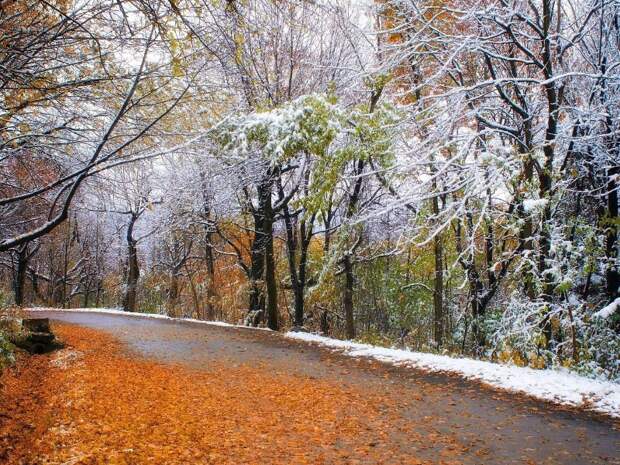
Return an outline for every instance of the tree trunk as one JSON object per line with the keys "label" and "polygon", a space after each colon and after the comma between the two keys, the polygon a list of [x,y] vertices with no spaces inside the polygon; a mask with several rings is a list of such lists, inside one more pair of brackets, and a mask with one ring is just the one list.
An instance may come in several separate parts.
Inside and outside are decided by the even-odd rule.
{"label": "tree trunk", "polygon": [[198,292],[197,292],[192,273],[191,274],[186,264],[186,268],[187,274],[194,307],[194,312],[195,318],[207,319],[209,315],[205,315],[203,310],[201,312],[200,300],[198,296]]}
{"label": "tree trunk", "polygon": [[[350,339],[355,338],[355,325],[353,295],[355,282],[354,271],[354,263],[352,255],[356,252],[353,250],[345,254],[342,260],[343,270],[345,277],[345,286],[343,296],[343,304],[345,315],[346,336]],[[361,192],[363,183],[363,179],[362,175],[366,165],[366,160],[359,159],[354,162],[354,173],[357,178],[354,183],[353,190],[349,193],[345,216],[347,220],[351,219],[357,211],[359,203],[361,199]],[[383,87],[375,90],[371,93],[369,108],[369,113],[373,113],[383,91]],[[359,239],[353,249],[359,245]]]}
{"label": "tree trunk", "polygon": [[[297,270],[297,265],[296,254],[297,248],[296,231],[289,210],[288,205],[283,205],[283,213],[285,225],[286,235],[287,254],[291,284],[294,296],[294,327],[303,327],[304,310],[303,291],[300,287],[300,282]],[[281,188],[280,197],[285,197]]]}
{"label": "tree trunk", "polygon": [[35,299],[41,299],[41,295],[40,294],[38,277],[37,272],[33,269],[29,270],[30,274],[30,278],[32,289],[33,295]]}
{"label": "tree trunk", "polygon": [[265,236],[264,227],[265,223],[264,214],[259,204],[259,210],[254,213],[254,237],[251,246],[251,263],[249,272],[250,286],[251,286],[249,300],[249,312],[264,312],[264,298],[262,282],[263,278],[265,261]]}
{"label": "tree trunk", "polygon": [[207,319],[211,320],[215,318],[215,302],[216,298],[215,283],[215,267],[213,249],[211,242],[211,232],[207,232],[207,240],[205,248],[205,257],[207,268],[208,279],[207,290],[206,317]]}
{"label": "tree trunk", "polygon": [[469,287],[471,298],[471,305],[473,321],[472,322],[472,332],[475,343],[475,351],[479,353],[486,344],[486,336],[481,324],[484,316],[485,308],[481,303],[481,295],[483,287],[474,263],[473,262],[467,273],[469,282]]}
{"label": "tree trunk", "polygon": [[331,229],[332,221],[334,216],[333,207],[333,201],[332,197],[333,193],[330,193],[330,195],[327,208],[322,211],[321,215],[322,215],[324,230],[324,242],[323,249],[325,258],[329,255],[331,242]]}
{"label": "tree trunk", "polygon": [[[545,143],[543,147],[544,164],[539,173],[540,194],[538,198],[547,200],[542,213],[539,246],[538,271],[543,286],[541,298],[550,306],[553,295],[554,284],[552,274],[547,272],[549,267],[548,260],[551,248],[551,201],[553,182],[552,176],[555,151],[555,142],[557,135],[559,100],[556,84],[552,79],[553,74],[551,26],[553,10],[551,0],[543,0],[542,5],[543,13],[542,17],[543,33],[543,73],[547,81],[544,86],[547,103],[547,118],[545,134]],[[553,335],[552,327],[548,307],[542,321],[542,330],[545,337],[545,345],[547,349],[551,346]]]}
{"label": "tree trunk", "polygon": [[616,263],[617,259],[618,219],[618,201],[617,184],[615,180],[616,175],[620,174],[620,167],[615,166],[609,169],[609,180],[607,185],[608,197],[607,195],[606,256],[608,262],[606,272],[607,293],[610,300],[614,300],[619,296],[620,278],[620,274]]}
{"label": "tree trunk", "polygon": [[90,301],[90,296],[91,292],[90,287],[85,287],[84,290],[84,295],[83,304],[84,308],[88,308]]}
{"label": "tree trunk", "polygon": [[[467,258],[459,258],[459,261],[466,274],[469,290],[469,295],[472,320],[471,322],[472,334],[474,342],[474,350],[477,354],[486,343],[486,337],[483,329],[481,323],[485,313],[486,307],[494,291],[489,289],[483,296],[483,291],[484,287],[477,269],[475,259],[475,255],[472,250]],[[461,220],[457,220],[455,235],[456,243],[455,243],[457,254],[462,257],[464,253],[463,242],[462,236],[464,227],[467,228],[467,236],[471,238],[473,235],[473,225],[471,213],[467,212],[466,217],[467,224],[464,226]],[[462,343],[464,351],[466,343],[468,326],[466,327]]]}
{"label": "tree trunk", "polygon": [[304,305],[305,291],[307,280],[306,272],[307,266],[308,252],[312,236],[314,218],[314,214],[307,225],[305,221],[301,221],[300,228],[301,247],[300,254],[298,278],[298,290],[295,296],[296,319],[303,327],[304,311]]}
{"label": "tree trunk", "polygon": [[354,288],[354,281],[353,264],[350,255],[347,254],[343,260],[343,266],[345,278],[345,283],[343,299],[343,304],[345,316],[345,326],[347,339],[354,339],[356,336],[354,316],[353,296]]}
{"label": "tree trunk", "polygon": [[171,310],[176,311],[179,295],[179,274],[178,270],[173,270],[171,274],[169,283],[168,302],[169,307]]}
{"label": "tree trunk", "polygon": [[[302,328],[304,324],[304,300],[306,281],[306,274],[308,250],[312,235],[313,225],[316,215],[312,215],[307,224],[303,218],[299,223],[299,239],[297,239],[297,230],[295,226],[287,204],[284,204],[282,208],[285,225],[286,235],[287,255],[292,288],[294,296],[294,326]],[[300,253],[299,264],[297,264],[297,253],[298,243],[300,248]],[[280,199],[284,198],[284,191],[280,185]]]}
{"label": "tree trunk", "polygon": [[101,295],[103,288],[102,283],[100,279],[97,279],[96,287],[95,302],[95,306],[98,307],[100,306]]}
{"label": "tree trunk", "polygon": [[16,267],[13,286],[14,290],[14,297],[15,305],[19,307],[23,306],[24,302],[25,284],[29,255],[28,254],[28,243],[18,246],[16,254]]}
{"label": "tree trunk", "polygon": [[[355,279],[354,276],[354,264],[352,254],[354,251],[348,251],[342,259],[343,271],[345,275],[345,286],[343,296],[343,304],[345,315],[346,336],[350,339],[355,338],[355,325],[354,310],[353,295]],[[354,186],[353,191],[349,194],[347,208],[345,216],[347,220],[352,218],[357,210],[360,199],[363,180],[362,174],[365,167],[365,160],[356,160],[354,172],[357,177]],[[357,245],[360,245],[358,240]]]}
{"label": "tree trunk", "polygon": [[265,278],[267,298],[267,324],[270,329],[275,330],[279,329],[277,301],[277,288],[275,272],[275,264],[273,242],[273,213],[271,195],[271,185],[270,183],[265,193],[264,224],[265,250]]}
{"label": "tree trunk", "polygon": [[[434,263],[435,267],[434,274],[434,290],[433,295],[434,317],[433,334],[435,342],[438,348],[442,346],[443,342],[443,322],[444,318],[443,299],[444,286],[443,273],[443,242],[441,232],[435,235],[433,243],[434,247]],[[439,215],[439,200],[436,195],[432,200],[432,207],[434,215]]]}
{"label": "tree trunk", "polygon": [[443,311],[443,291],[444,287],[443,274],[443,244],[441,235],[439,234],[434,237],[434,256],[435,262],[434,285],[433,301],[434,307],[434,340],[439,349],[443,343],[443,322],[444,318]]}
{"label": "tree trunk", "polygon": [[70,236],[71,234],[71,223],[69,220],[67,223],[67,231],[68,237],[65,238],[64,243],[63,267],[60,291],[61,289],[61,302],[62,308],[66,308],[67,304],[67,285],[69,278],[68,274],[69,270],[69,257],[71,242]]}
{"label": "tree trunk", "polygon": [[206,176],[202,170],[200,174],[202,185],[203,203],[203,207],[205,218],[205,259],[208,277],[207,292],[206,315],[206,319],[211,320],[215,319],[215,304],[214,302],[216,298],[215,285],[215,267],[213,245],[212,246],[213,231],[211,227],[211,208],[206,181]]}
{"label": "tree trunk", "polygon": [[139,278],[139,266],[137,254],[137,242],[133,237],[133,230],[137,217],[132,214],[128,227],[126,236],[128,255],[128,264],[126,280],[126,287],[123,302],[123,310],[129,312],[134,312],[136,309],[136,304],[137,286]]}

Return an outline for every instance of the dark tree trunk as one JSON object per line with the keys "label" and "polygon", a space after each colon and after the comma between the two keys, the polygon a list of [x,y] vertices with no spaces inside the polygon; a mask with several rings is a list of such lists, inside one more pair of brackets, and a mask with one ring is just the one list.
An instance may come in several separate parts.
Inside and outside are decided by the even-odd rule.
{"label": "dark tree trunk", "polygon": [[176,307],[179,296],[179,274],[178,270],[173,270],[170,277],[169,286],[168,298],[169,302],[169,306],[173,309]]}
{"label": "dark tree trunk", "polygon": [[260,204],[261,191],[259,187],[259,209],[253,212],[254,224],[254,236],[251,246],[251,263],[249,271],[250,286],[249,307],[250,312],[264,312],[264,296],[262,283],[265,265],[265,224],[264,211]]}
{"label": "dark tree trunk", "polygon": [[[497,287],[497,279],[494,279],[494,287],[484,291],[484,286],[476,265],[474,252],[472,250],[467,258],[459,258],[459,261],[466,274],[469,290],[470,305],[472,320],[471,325],[474,342],[474,350],[477,354],[486,344],[486,336],[481,323],[484,317],[486,311],[486,307],[490,301]],[[464,253],[462,236],[464,227],[459,220],[456,226],[455,236],[456,240],[456,250],[459,256],[462,257]],[[467,230],[467,234],[471,239],[473,232],[473,224],[471,214],[466,212]],[[467,331],[463,340],[463,347],[465,347]]]}
{"label": "dark tree trunk", "polygon": [[35,298],[36,299],[40,299],[39,281],[37,272],[33,269],[29,269],[30,278],[32,289],[33,294]]}
{"label": "dark tree trunk", "polygon": [[205,257],[207,268],[208,279],[207,290],[206,318],[211,320],[215,318],[215,302],[216,298],[215,283],[215,266],[213,248],[211,241],[212,232],[207,232],[206,236]]}
{"label": "dark tree trunk", "polygon": [[[355,250],[348,251],[341,261],[345,278],[345,283],[343,295],[343,305],[345,316],[345,322],[346,336],[350,339],[354,338],[356,333],[353,296],[355,283],[354,270],[354,264],[352,254]],[[357,176],[353,190],[349,193],[346,214],[346,219],[351,219],[357,210],[361,196],[361,192],[363,181],[362,174],[365,167],[365,160],[356,160],[354,172]],[[353,249],[360,243],[359,239]]]}
{"label": "dark tree trunk", "polygon": [[[497,283],[497,277],[495,273],[494,253],[495,249],[495,240],[493,223],[491,221],[487,221],[486,224],[485,249],[485,253],[487,273],[488,288],[491,289],[495,287]],[[489,205],[491,203],[489,199]],[[490,200],[490,193],[489,198]]]}
{"label": "dark tree trunk", "polygon": [[331,224],[331,218],[329,218],[325,220],[324,225],[325,229],[324,236],[324,246],[323,248],[325,257],[326,255],[327,257],[330,251],[331,239],[331,230],[330,232]]}
{"label": "dark tree trunk", "polygon": [[71,243],[71,223],[69,220],[67,223],[67,232],[68,236],[64,239],[64,248],[63,263],[62,276],[59,283],[60,295],[60,304],[64,309],[67,305],[67,286],[69,279],[69,258]]}
{"label": "dark tree trunk", "polygon": [[15,305],[19,307],[23,306],[24,302],[25,286],[25,282],[29,258],[28,249],[28,242],[17,247],[16,255],[16,266],[13,285],[14,291],[14,297]]}
{"label": "dark tree trunk", "polygon": [[348,339],[352,339],[356,337],[356,333],[354,315],[354,307],[353,300],[354,284],[355,280],[353,270],[353,264],[350,255],[346,255],[343,260],[343,267],[345,279],[345,284],[343,298],[343,304],[345,316],[345,322],[346,336]]}
{"label": "dark tree trunk", "polygon": [[[313,226],[316,215],[314,214],[307,220],[303,219],[299,221],[299,231],[294,223],[294,218],[291,214],[287,203],[283,203],[281,207],[285,224],[286,235],[287,255],[292,288],[294,296],[294,326],[301,328],[304,324],[304,301],[306,282],[306,275],[308,251],[313,232]],[[280,200],[285,198],[284,190],[280,182],[278,183]],[[297,250],[299,246],[299,263],[297,263]],[[308,175],[306,175],[306,188],[309,179]],[[298,231],[299,233],[299,239],[297,236]]]}
{"label": "dark tree trunk", "polygon": [[[283,213],[285,225],[286,235],[287,254],[291,284],[294,296],[294,327],[303,327],[304,311],[304,306],[303,291],[297,270],[297,261],[296,256],[297,248],[296,229],[293,224],[288,205],[283,206]],[[282,188],[280,186],[280,198],[284,196]]]}
{"label": "dark tree trunk", "polygon": [[83,306],[84,308],[88,308],[90,301],[90,296],[91,292],[90,287],[84,287],[84,291]]}
{"label": "dark tree trunk", "polygon": [[[351,339],[355,338],[356,333],[353,296],[355,283],[353,254],[361,241],[361,236],[351,250],[347,252],[341,261],[345,278],[345,283],[343,295],[343,304],[345,316],[345,326],[347,338]],[[361,198],[363,179],[362,175],[366,165],[366,160],[359,159],[354,162],[354,173],[357,177],[353,186],[353,190],[348,194],[347,206],[345,216],[347,220],[352,219],[358,209]],[[373,113],[382,93],[383,89],[382,87],[373,91],[370,97],[369,113]]]}
{"label": "dark tree trunk", "polygon": [[[294,325],[298,327],[302,327],[304,323],[304,298],[307,281],[306,273],[307,267],[308,250],[312,234],[312,225],[313,219],[310,220],[310,225],[306,226],[306,221],[300,221],[300,253],[299,264],[296,263],[296,249],[298,241],[294,240],[294,230],[287,220],[287,245],[289,260],[289,266],[291,277],[291,283],[294,295]],[[288,208],[285,211],[285,219],[288,215]]]}
{"label": "dark tree trunk", "polygon": [[215,302],[216,297],[215,286],[215,268],[213,244],[213,236],[214,232],[212,227],[211,208],[211,203],[208,194],[205,174],[201,172],[202,191],[203,195],[203,207],[205,218],[205,261],[207,269],[208,279],[207,290],[206,319],[211,320],[215,318]]}
{"label": "dark tree trunk", "polygon": [[[277,294],[277,287],[275,273],[275,264],[273,244],[273,228],[274,216],[272,201],[273,172],[270,170],[262,181],[257,185],[258,207],[252,211],[254,220],[254,236],[251,246],[251,263],[249,274],[251,286],[249,304],[249,311],[252,316],[252,323],[257,324],[264,318],[265,308],[265,297],[266,301],[267,324],[272,329],[278,329]],[[265,291],[264,293],[262,282],[263,278]]]}
{"label": "dark tree trunk", "polygon": [[267,299],[267,326],[273,330],[279,330],[277,299],[277,287],[275,271],[275,263],[273,241],[273,226],[274,218],[271,195],[271,185],[269,185],[268,190],[265,194],[264,223],[265,251],[265,279]]}
{"label": "dark tree trunk", "polygon": [[[443,343],[443,322],[444,318],[443,299],[444,286],[443,271],[443,242],[441,232],[435,235],[433,243],[434,249],[434,286],[433,297],[434,315],[433,336],[437,347],[441,347]],[[435,215],[439,215],[439,200],[436,195],[432,200],[432,208]]]}
{"label": "dark tree trunk", "polygon": [[441,235],[439,234],[435,236],[434,243],[434,259],[435,263],[434,280],[434,291],[433,295],[434,311],[434,339],[437,347],[441,347],[443,344],[443,322],[444,318],[443,305],[443,293],[444,289],[443,270],[443,245]]}
{"label": "dark tree trunk", "polygon": [[[551,207],[550,203],[552,194],[553,180],[552,176],[555,151],[555,142],[557,134],[559,103],[559,98],[555,82],[551,80],[553,73],[551,34],[552,36],[551,25],[553,8],[551,0],[543,0],[542,4],[543,14],[542,18],[543,30],[543,73],[548,81],[544,85],[547,103],[547,118],[545,136],[545,143],[543,147],[544,165],[539,171],[539,198],[547,201],[544,207],[541,222],[541,227],[539,237],[538,273],[542,280],[542,293],[541,298],[550,305],[553,295],[554,284],[551,273],[547,273],[551,247]],[[548,349],[552,345],[553,334],[549,311],[548,307],[542,322],[542,330],[545,337],[545,345]]]}
{"label": "dark tree trunk", "polygon": [[325,257],[329,256],[331,241],[331,233],[332,221],[334,216],[333,207],[333,200],[330,193],[328,205],[326,209],[322,211],[323,222],[324,230],[324,244],[323,249]]}
{"label": "dark tree trunk", "polygon": [[297,321],[303,324],[304,312],[304,302],[307,279],[306,273],[307,267],[308,252],[312,236],[314,215],[307,226],[305,221],[303,221],[300,226],[301,245],[299,265],[298,282],[299,282],[298,291],[295,295],[295,303],[296,307],[295,317]]}
{"label": "dark tree trunk", "polygon": [[[615,165],[608,169],[607,196],[607,207],[603,221],[606,225],[606,257],[607,261],[606,276],[606,291],[609,299],[614,300],[620,296],[620,274],[617,263],[618,255],[618,246],[617,242],[618,238],[618,184],[616,181],[618,174],[620,174],[620,166]],[[613,117],[614,111],[609,104],[608,89],[606,80],[602,80],[601,85],[600,99],[608,109],[606,119],[606,144],[612,159],[617,159],[620,149],[620,142],[617,136],[614,132],[614,121]],[[603,56],[600,65],[601,75],[605,75],[607,70],[607,58]],[[620,332],[620,322],[616,324],[616,330]],[[616,310],[617,315],[620,310]]]}
{"label": "dark tree trunk", "polygon": [[100,306],[101,295],[103,288],[102,283],[100,279],[97,279],[95,299],[95,306],[98,307]]}
{"label": "dark tree trunk", "polygon": [[482,323],[484,316],[485,308],[481,303],[481,296],[483,287],[474,264],[468,271],[468,276],[471,299],[471,306],[473,319],[472,324],[472,331],[476,347],[476,352],[480,351],[486,344],[486,337]]}
{"label": "dark tree trunk", "polygon": [[615,299],[619,296],[620,276],[616,262],[617,258],[618,220],[618,195],[617,191],[618,187],[615,181],[615,177],[620,173],[620,167],[615,167],[609,168],[609,179],[607,189],[609,193],[607,199],[607,211],[606,256],[608,263],[606,273],[607,294],[611,300]]}
{"label": "dark tree trunk", "polygon": [[140,273],[137,252],[137,242],[133,237],[133,231],[137,216],[132,214],[128,227],[126,236],[128,256],[125,294],[123,301],[123,311],[134,312],[136,309],[137,287]]}

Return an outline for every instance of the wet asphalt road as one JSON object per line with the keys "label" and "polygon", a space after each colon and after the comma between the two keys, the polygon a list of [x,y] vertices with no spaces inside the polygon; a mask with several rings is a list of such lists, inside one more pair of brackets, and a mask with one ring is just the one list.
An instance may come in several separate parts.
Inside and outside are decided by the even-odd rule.
{"label": "wet asphalt road", "polygon": [[290,340],[272,332],[174,321],[92,313],[76,313],[57,311],[36,312],[37,317],[48,317],[56,321],[80,325],[107,332],[121,341],[130,353],[167,363],[180,364],[192,369],[204,370],[214,363],[235,365],[246,364],[275,372],[285,372],[304,377],[319,378],[350,388],[366,389],[394,399],[401,419],[428,441],[410,440],[395,429],[391,436],[396,447],[402,447],[432,463],[439,463],[444,445],[433,442],[433,435],[453,435],[464,448],[458,460],[465,464],[541,464],[583,465],[590,464],[620,464],[620,432],[617,422],[595,415],[567,410],[518,395],[491,390],[472,382],[445,375],[425,373],[414,369],[392,367],[373,361],[353,359],[310,344]]}

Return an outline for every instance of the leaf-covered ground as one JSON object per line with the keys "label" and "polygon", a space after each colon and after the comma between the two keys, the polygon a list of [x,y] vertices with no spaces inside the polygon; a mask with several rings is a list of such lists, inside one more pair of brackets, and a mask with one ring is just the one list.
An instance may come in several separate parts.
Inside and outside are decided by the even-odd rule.
{"label": "leaf-covered ground", "polygon": [[50,311],[36,314],[54,318],[54,329],[68,347],[54,354],[22,358],[17,367],[0,375],[0,464],[261,464],[356,464],[571,465],[620,464],[620,431],[615,421],[568,409],[564,409],[507,392],[492,390],[457,377],[383,364],[369,359],[353,358],[301,341],[295,341],[272,332],[127,316]]}
{"label": "leaf-covered ground", "polygon": [[56,326],[57,333],[68,346],[55,354],[26,358],[14,369],[3,373],[0,394],[0,463],[19,464],[318,464],[325,463],[412,464],[429,462],[411,454],[410,444],[429,442],[443,445],[441,454],[433,462],[446,464],[461,463],[458,457],[467,449],[451,436],[413,431],[392,409],[381,393],[341,386],[324,380],[278,373],[247,365],[227,366],[216,363],[207,370],[198,371],[137,358],[126,353],[114,339],[100,332],[75,326]]}

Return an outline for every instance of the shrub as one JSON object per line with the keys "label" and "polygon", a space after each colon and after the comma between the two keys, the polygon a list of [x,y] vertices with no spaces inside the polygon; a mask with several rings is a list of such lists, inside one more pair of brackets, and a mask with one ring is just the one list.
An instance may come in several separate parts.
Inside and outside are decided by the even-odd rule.
{"label": "shrub", "polygon": [[0,330],[0,370],[11,364],[15,362],[14,353],[14,348],[13,344],[9,342],[9,339],[5,332]]}
{"label": "shrub", "polygon": [[3,307],[0,307],[0,370],[14,363],[15,359],[14,353],[15,347],[11,341],[15,341],[20,336],[21,328],[19,311],[15,309]]}

